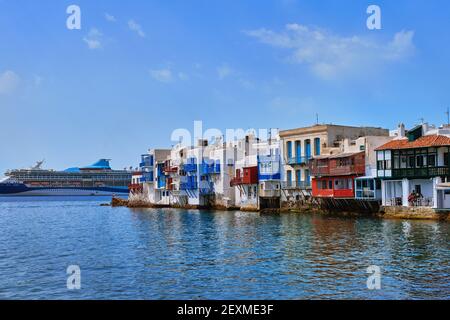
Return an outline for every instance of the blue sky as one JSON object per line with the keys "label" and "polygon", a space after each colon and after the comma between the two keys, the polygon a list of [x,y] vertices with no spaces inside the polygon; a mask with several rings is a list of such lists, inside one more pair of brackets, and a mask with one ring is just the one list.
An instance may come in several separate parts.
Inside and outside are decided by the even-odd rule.
{"label": "blue sky", "polygon": [[[439,125],[445,121],[445,109],[449,105],[450,5],[448,1],[399,0],[395,1],[280,0],[266,1],[173,0],[169,1],[112,1],[0,0],[0,170],[31,165],[37,160],[45,158],[48,166],[58,169],[91,163],[102,157],[112,158],[115,168],[136,165],[138,156],[150,147],[171,147],[170,134],[176,128],[192,129],[194,120],[203,120],[205,128],[291,128],[314,124],[317,112],[320,122],[353,125],[369,125],[393,128],[401,121],[410,127],[422,119]],[[66,8],[73,3],[79,5],[82,13],[82,30],[66,29]],[[368,30],[366,8],[371,4],[379,4],[382,14],[382,30]]]}

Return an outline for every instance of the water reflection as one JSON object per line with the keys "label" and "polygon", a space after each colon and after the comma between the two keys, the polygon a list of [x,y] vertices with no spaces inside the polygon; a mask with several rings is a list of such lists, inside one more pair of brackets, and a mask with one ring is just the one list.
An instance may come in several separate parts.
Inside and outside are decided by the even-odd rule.
{"label": "water reflection", "polygon": [[[292,214],[274,215],[240,212],[219,212],[169,209],[135,209],[99,207],[97,203],[53,202],[0,203],[0,297],[42,298],[193,299],[203,298],[216,299],[317,299],[450,298],[449,269],[449,246],[450,228],[448,222],[394,221],[368,219],[348,219]],[[83,274],[83,291],[68,293],[60,283],[65,283],[65,267],[73,263],[80,264]],[[371,264],[382,268],[382,290],[369,291],[366,286],[367,275],[366,270]]]}

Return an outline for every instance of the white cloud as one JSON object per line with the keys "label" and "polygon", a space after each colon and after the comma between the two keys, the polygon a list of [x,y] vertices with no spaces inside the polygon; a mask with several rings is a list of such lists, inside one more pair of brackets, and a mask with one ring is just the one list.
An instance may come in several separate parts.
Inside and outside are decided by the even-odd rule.
{"label": "white cloud", "polygon": [[235,71],[227,65],[222,65],[217,68],[217,71],[219,79],[222,80],[231,75],[235,73]]}
{"label": "white cloud", "polygon": [[133,20],[130,20],[128,23],[128,25],[129,29],[135,32],[141,37],[145,38],[146,36],[146,35],[143,30],[141,26]]}
{"label": "white cloud", "polygon": [[180,72],[172,71],[171,67],[165,67],[167,68],[158,69],[154,69],[150,70],[150,74],[152,78],[160,82],[164,83],[168,83],[176,81],[176,80],[185,81],[189,80],[189,75],[183,72],[179,71]]}
{"label": "white cloud", "polygon": [[94,28],[91,28],[87,36],[83,38],[83,40],[87,45],[89,49],[98,49],[102,48],[102,45],[101,40],[103,35],[98,29]]}
{"label": "white cloud", "polygon": [[17,87],[18,86],[20,82],[20,78],[15,72],[8,70],[0,74],[0,95],[4,95],[12,93]]}
{"label": "white cloud", "polygon": [[104,15],[106,20],[110,22],[115,22],[117,21],[115,17],[112,15],[108,13],[105,13]]}
{"label": "white cloud", "polygon": [[162,69],[158,70],[150,70],[150,75],[156,80],[160,82],[167,83],[173,81],[173,75],[171,70],[169,69]]}
{"label": "white cloud", "polygon": [[254,89],[255,87],[255,86],[253,82],[247,79],[241,78],[238,81],[239,85],[243,87],[245,89]]}
{"label": "white cloud", "polygon": [[189,78],[189,77],[186,73],[182,72],[179,72],[178,74],[178,78],[181,80],[188,80]]}
{"label": "white cloud", "polygon": [[415,47],[413,43],[414,31],[402,31],[395,34],[393,40],[387,43],[371,38],[357,36],[343,37],[318,28],[311,28],[303,25],[295,24],[288,24],[283,31],[277,32],[263,28],[244,32],[249,36],[256,38],[262,43],[278,48],[291,51],[288,60],[291,62],[308,66],[314,75],[324,79],[330,79],[342,74],[362,72],[365,73],[368,66],[383,62],[403,60],[414,53]]}
{"label": "white cloud", "polygon": [[42,77],[38,75],[34,75],[34,83],[36,87],[37,85],[37,87],[41,85],[43,81],[43,78]]}

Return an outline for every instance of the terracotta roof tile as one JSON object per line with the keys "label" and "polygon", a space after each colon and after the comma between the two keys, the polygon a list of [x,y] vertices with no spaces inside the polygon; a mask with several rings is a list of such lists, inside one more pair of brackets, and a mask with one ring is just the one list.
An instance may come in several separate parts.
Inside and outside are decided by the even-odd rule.
{"label": "terracotta roof tile", "polygon": [[407,139],[393,140],[375,149],[376,151],[385,150],[411,149],[416,148],[433,147],[446,146],[450,146],[450,138],[446,136],[442,135],[429,135],[427,136],[423,136],[411,142]]}

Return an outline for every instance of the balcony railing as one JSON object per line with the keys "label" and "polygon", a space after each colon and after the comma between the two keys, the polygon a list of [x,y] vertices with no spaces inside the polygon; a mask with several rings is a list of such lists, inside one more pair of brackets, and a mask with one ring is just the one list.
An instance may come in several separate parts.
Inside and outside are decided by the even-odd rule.
{"label": "balcony railing", "polygon": [[319,177],[322,176],[331,176],[354,175],[361,175],[365,174],[365,164],[354,164],[356,165],[340,166],[335,167],[327,166],[318,166],[312,165],[311,168],[311,175]]}
{"label": "balcony railing", "polygon": [[311,187],[311,182],[309,181],[283,181],[281,185],[282,185],[282,189],[288,190],[289,189],[310,189]]}
{"label": "balcony railing", "polygon": [[328,166],[318,166],[312,165],[310,169],[311,169],[311,175],[316,176],[321,176],[330,175],[330,167]]}
{"label": "balcony railing", "polygon": [[329,172],[329,174],[334,176],[334,175],[338,176],[339,175],[354,175],[352,174],[364,175],[365,173],[365,164],[363,163],[361,164],[350,165],[344,166],[330,167]]}
{"label": "balcony railing", "polygon": [[230,182],[230,186],[232,187],[240,185],[244,184],[243,183],[243,178],[241,177],[236,177],[232,178]]}
{"label": "balcony railing", "polygon": [[187,163],[189,164],[184,164],[183,166],[183,170],[187,172],[196,172],[197,170],[197,164]]}
{"label": "balcony railing", "polygon": [[450,167],[425,167],[423,168],[412,168],[392,169],[392,178],[425,178],[439,176],[450,176]]}
{"label": "balcony railing", "polygon": [[300,156],[298,157],[292,157],[288,158],[288,164],[293,165],[301,165],[303,164],[308,165],[312,158],[311,156]]}
{"label": "balcony railing", "polygon": [[180,190],[196,190],[198,189],[198,185],[197,182],[186,182],[184,183],[180,183]]}
{"label": "balcony railing", "polygon": [[178,167],[165,167],[164,172],[167,173],[177,173],[178,171]]}
{"label": "balcony railing", "polygon": [[152,182],[154,181],[154,177],[153,172],[149,173],[143,173],[142,177],[140,178],[141,182]]}
{"label": "balcony railing", "polygon": [[202,175],[216,174],[220,174],[220,163],[211,164],[203,163],[200,167],[200,171]]}

